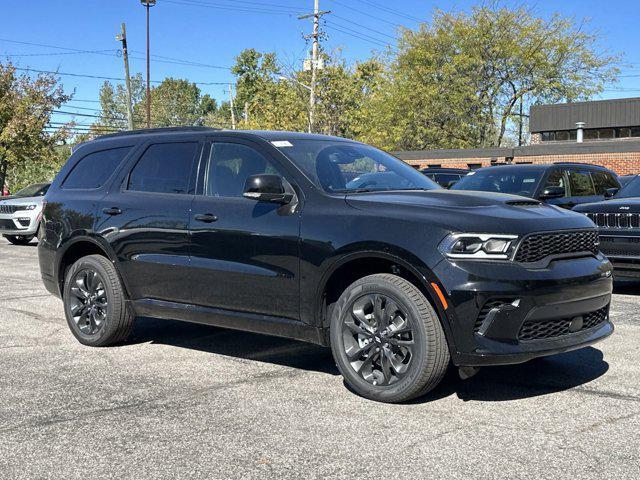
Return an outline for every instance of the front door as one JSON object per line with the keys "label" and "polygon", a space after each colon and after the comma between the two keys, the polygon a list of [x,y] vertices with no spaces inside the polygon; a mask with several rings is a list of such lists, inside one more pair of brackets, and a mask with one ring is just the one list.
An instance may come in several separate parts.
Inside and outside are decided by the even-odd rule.
{"label": "front door", "polygon": [[[286,181],[288,177],[274,159],[256,143],[230,138],[213,140],[202,164],[199,194],[195,198],[190,219],[191,245],[191,277],[192,301],[195,305],[212,307],[235,311],[299,319],[299,233],[300,223],[299,208],[255,201],[243,197],[244,183],[250,175],[269,173],[281,175]],[[300,202],[297,195],[293,204]]]}

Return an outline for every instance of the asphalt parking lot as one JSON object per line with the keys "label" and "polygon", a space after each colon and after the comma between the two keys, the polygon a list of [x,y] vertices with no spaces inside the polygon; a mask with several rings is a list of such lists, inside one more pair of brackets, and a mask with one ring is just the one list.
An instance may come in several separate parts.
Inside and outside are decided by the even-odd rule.
{"label": "asphalt parking lot", "polygon": [[0,238],[0,478],[223,478],[528,478],[639,478],[640,470],[640,287],[626,287],[615,294],[611,314],[617,328],[614,336],[594,347],[517,366],[484,369],[471,380],[460,381],[452,373],[434,393],[409,405],[384,405],[361,399],[346,389],[328,350],[298,342],[176,322],[139,320],[128,343],[114,348],[94,349],[79,345],[68,331],[60,301],[46,293],[39,279],[36,246],[16,247]]}

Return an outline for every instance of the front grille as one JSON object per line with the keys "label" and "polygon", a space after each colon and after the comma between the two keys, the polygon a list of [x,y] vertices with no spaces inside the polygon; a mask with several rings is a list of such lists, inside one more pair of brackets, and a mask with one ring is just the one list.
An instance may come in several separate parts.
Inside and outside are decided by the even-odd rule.
{"label": "front grille", "polygon": [[506,304],[511,304],[516,298],[491,298],[485,302],[479,313],[474,326],[474,332],[477,333],[490,311],[494,308],[500,307]]}
{"label": "front grille", "polygon": [[19,210],[17,209],[20,208],[16,205],[4,205],[0,204],[0,214],[12,214]]}
{"label": "front grille", "polygon": [[599,249],[598,231],[594,230],[583,230],[581,231],[559,232],[534,234],[529,235],[523,239],[516,253],[514,260],[517,262],[526,262],[524,263],[536,262],[552,255],[569,254],[587,252],[596,254]]}
{"label": "front grille", "polygon": [[593,221],[598,227],[618,229],[625,229],[640,228],[640,213],[586,213],[587,217]]}
{"label": "front grille", "polygon": [[608,305],[598,310],[582,315],[582,327],[574,331],[570,328],[573,318],[566,318],[541,321],[526,321],[522,326],[518,335],[518,339],[522,341],[527,341],[554,338],[569,334],[581,332],[595,327],[605,322],[608,317]]}

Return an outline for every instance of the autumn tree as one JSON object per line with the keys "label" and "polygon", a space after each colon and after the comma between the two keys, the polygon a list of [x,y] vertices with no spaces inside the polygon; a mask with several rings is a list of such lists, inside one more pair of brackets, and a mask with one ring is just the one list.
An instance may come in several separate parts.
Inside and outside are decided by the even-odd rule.
{"label": "autumn tree", "polygon": [[401,33],[397,56],[389,63],[384,84],[370,99],[367,110],[376,128],[370,139],[376,143],[391,149],[458,148],[496,146],[504,143],[508,125],[515,120],[521,125],[523,116],[533,103],[583,100],[601,92],[605,84],[615,80],[618,71],[615,67],[618,58],[598,51],[596,46],[597,36],[570,18],[554,15],[549,20],[538,17],[525,7],[515,8],[483,6],[473,8],[470,13],[456,13],[436,12],[431,23],[422,25],[416,30],[404,29]]}
{"label": "autumn tree", "polygon": [[51,179],[60,164],[55,152],[55,146],[65,139],[67,134],[63,128],[49,133],[46,128],[50,122],[53,111],[69,100],[70,96],[65,94],[56,77],[48,74],[41,74],[32,78],[26,74],[18,75],[12,63],[0,64],[0,191],[8,175],[13,178],[12,189],[19,188],[32,181]]}

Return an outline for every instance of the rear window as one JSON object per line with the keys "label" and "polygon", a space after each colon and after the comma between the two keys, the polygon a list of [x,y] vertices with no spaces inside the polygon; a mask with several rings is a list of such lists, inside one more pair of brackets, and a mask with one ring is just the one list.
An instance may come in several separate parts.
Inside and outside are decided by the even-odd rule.
{"label": "rear window", "polygon": [[112,149],[99,151],[91,153],[82,158],[73,168],[64,181],[61,187],[65,189],[97,189],[103,185],[130,151],[132,147],[122,147]]}
{"label": "rear window", "polygon": [[198,148],[198,142],[186,142],[182,143],[172,143],[156,144],[149,146],[131,172],[128,186],[128,190],[146,192],[161,193],[184,194],[188,193],[189,180]]}
{"label": "rear window", "polygon": [[612,188],[620,188],[620,184],[614,176],[614,175],[608,172],[600,171],[591,172],[593,182],[596,190],[596,194],[601,195],[605,194],[605,190]]}
{"label": "rear window", "polygon": [[569,172],[569,183],[571,191],[571,196],[592,196],[597,195],[591,177],[590,172],[585,170],[573,170]]}

